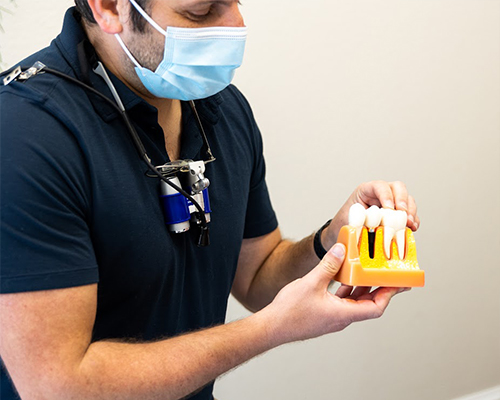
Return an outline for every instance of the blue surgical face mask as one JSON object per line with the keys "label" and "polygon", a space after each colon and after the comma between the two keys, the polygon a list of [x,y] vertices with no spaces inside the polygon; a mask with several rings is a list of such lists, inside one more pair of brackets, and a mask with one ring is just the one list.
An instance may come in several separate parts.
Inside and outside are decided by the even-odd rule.
{"label": "blue surgical face mask", "polygon": [[225,27],[193,28],[186,28],[168,27],[166,32],[133,0],[129,1],[152,26],[165,36],[165,42],[163,59],[154,72],[141,66],[132,55],[118,34],[114,34],[122,48],[136,66],[135,70],[141,81],[148,91],[157,97],[176,99],[187,101],[205,98],[215,94],[227,87],[231,82],[235,71],[242,63],[247,32],[247,28]]}

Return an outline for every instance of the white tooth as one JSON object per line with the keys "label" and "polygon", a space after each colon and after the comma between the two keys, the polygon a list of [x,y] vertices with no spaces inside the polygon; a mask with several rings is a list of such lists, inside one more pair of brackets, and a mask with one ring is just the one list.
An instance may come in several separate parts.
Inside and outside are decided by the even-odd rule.
{"label": "white tooth", "polygon": [[366,216],[366,210],[361,204],[357,203],[351,206],[349,210],[349,215],[348,219],[349,225],[356,228],[357,239],[358,243],[363,228]]}
{"label": "white tooth", "polygon": [[390,250],[392,239],[394,238],[396,231],[396,226],[398,226],[396,214],[396,210],[386,209],[382,209],[382,216],[381,225],[384,226],[384,248],[386,256],[390,258]]}
{"label": "white tooth", "polygon": [[396,213],[397,226],[395,227],[396,231],[396,241],[398,249],[398,254],[400,259],[403,259],[405,255],[405,236],[407,220],[407,213],[399,209]]}
{"label": "white tooth", "polygon": [[375,205],[372,205],[371,207],[366,210],[366,217],[365,226],[371,231],[372,231],[380,225],[382,217],[382,212],[380,208]]}
{"label": "white tooth", "polygon": [[395,210],[385,209],[383,212],[382,222],[381,223],[384,227],[384,248],[386,256],[390,257],[390,249],[392,240],[395,236],[398,249],[398,254],[401,259],[404,257],[405,241],[405,233],[407,218],[406,212],[399,210]]}

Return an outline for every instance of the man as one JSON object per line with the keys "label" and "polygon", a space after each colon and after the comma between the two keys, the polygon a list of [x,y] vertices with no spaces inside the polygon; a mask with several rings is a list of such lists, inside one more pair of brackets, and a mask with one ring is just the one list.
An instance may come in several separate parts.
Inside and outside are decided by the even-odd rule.
{"label": "man", "polygon": [[[2,399],[16,398],[13,385],[23,399],[211,399],[214,378],[255,356],[282,344],[342,330],[353,322],[381,316],[393,296],[405,289],[341,287],[335,296],[326,291],[344,258],[344,246],[335,244],[339,228],[347,223],[348,208],[355,203],[407,210],[409,227],[416,231],[419,223],[415,203],[402,183],[371,182],[359,185],[330,223],[314,235],[295,243],[282,239],[267,193],[261,137],[247,102],[234,86],[226,86],[241,58],[241,40],[244,35],[243,20],[235,0],[83,0],[67,12],[62,34],[48,47],[21,63],[29,67],[36,61],[80,80],[112,99],[114,87],[153,165],[160,165],[169,160],[206,160],[209,148],[217,160],[206,165],[206,176],[210,178],[211,245],[197,248],[195,227],[184,233],[171,233],[165,225],[159,198],[159,179],[151,176],[145,161],[140,159],[119,113],[98,95],[50,72],[11,82],[0,91],[2,114],[2,277],[0,353],[13,386],[3,371]],[[255,314],[245,319],[223,325],[229,291]],[[111,84],[95,73],[98,60],[106,67]],[[321,248],[330,249],[320,262]],[[192,109],[187,101],[196,100]]]}

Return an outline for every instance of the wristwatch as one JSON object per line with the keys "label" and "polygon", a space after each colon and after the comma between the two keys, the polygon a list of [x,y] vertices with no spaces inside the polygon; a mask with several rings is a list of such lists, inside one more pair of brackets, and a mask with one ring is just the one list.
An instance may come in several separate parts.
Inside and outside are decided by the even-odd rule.
{"label": "wristwatch", "polygon": [[321,235],[323,230],[330,225],[332,219],[330,219],[317,231],[314,237],[314,242],[313,240],[314,248],[315,252],[318,258],[321,259],[327,254],[327,251],[323,246],[321,242]]}

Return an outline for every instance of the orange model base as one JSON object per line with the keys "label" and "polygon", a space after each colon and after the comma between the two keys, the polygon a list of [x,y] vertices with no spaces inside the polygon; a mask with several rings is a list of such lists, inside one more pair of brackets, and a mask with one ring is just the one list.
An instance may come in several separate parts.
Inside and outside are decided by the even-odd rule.
{"label": "orange model base", "polygon": [[338,241],[346,246],[346,257],[341,268],[334,279],[346,285],[357,286],[412,287],[423,287],[425,280],[424,271],[420,270],[417,261],[415,241],[412,231],[406,227],[406,237],[405,254],[402,260],[399,256],[395,239],[391,244],[391,254],[386,258],[384,247],[383,227],[377,228],[375,232],[374,259],[369,257],[368,233],[367,228],[363,228],[358,247],[356,229],[351,226],[343,226],[339,234]]}

